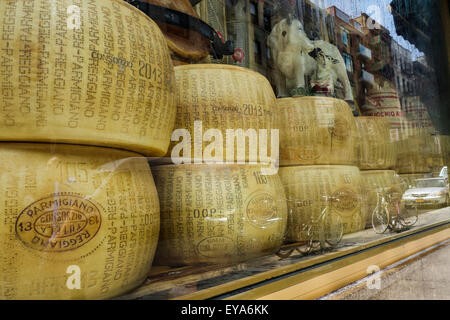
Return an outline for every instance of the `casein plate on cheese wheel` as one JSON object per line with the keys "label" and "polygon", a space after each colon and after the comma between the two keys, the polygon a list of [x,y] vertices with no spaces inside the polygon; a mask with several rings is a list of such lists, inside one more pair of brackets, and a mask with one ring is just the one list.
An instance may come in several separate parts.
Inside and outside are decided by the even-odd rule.
{"label": "casein plate on cheese wheel", "polygon": [[175,166],[171,165],[154,167],[153,172],[161,206],[161,234],[156,256],[155,264],[172,266],[239,262],[277,252],[284,239],[287,219],[287,210],[283,187],[278,174],[270,175],[262,174],[262,167],[257,165],[240,165],[236,164],[226,165],[193,164]]}
{"label": "casein plate on cheese wheel", "polygon": [[[0,184],[2,188],[0,201],[0,299],[30,299],[34,300],[49,299],[105,299],[121,295],[143,283],[152,265],[159,234],[159,202],[154,182],[146,158],[131,152],[99,147],[43,144],[0,143]],[[81,277],[77,283],[74,278],[77,274]],[[73,286],[78,283],[79,289]]]}

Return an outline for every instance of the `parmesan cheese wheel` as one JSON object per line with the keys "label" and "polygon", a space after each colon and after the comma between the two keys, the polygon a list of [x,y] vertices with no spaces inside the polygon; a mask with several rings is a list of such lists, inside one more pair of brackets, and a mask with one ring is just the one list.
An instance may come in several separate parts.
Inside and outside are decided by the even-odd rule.
{"label": "parmesan cheese wheel", "polygon": [[356,120],[359,136],[359,168],[364,170],[383,169],[387,169],[394,168],[396,163],[396,154],[395,145],[390,136],[390,125],[386,118],[370,117],[358,117]]}
{"label": "parmesan cheese wheel", "polygon": [[0,58],[2,62],[0,69],[0,141],[50,142],[67,143],[114,147],[135,151],[151,156],[162,156],[167,152],[176,112],[174,103],[175,79],[169,51],[163,35],[156,24],[143,13],[124,1],[118,0],[76,1],[56,0],[12,1],[0,1],[0,13],[3,18],[0,22]]}
{"label": "parmesan cheese wheel", "polygon": [[[372,170],[368,171],[361,171],[363,191],[364,196],[367,202],[368,208],[365,220],[366,228],[372,228],[372,214],[377,205],[377,196],[383,196],[390,195],[394,199],[401,200],[405,187],[403,182],[399,175],[397,175],[395,171],[389,170]],[[396,210],[395,203],[390,203],[391,208],[390,212],[395,212]]]}
{"label": "parmesan cheese wheel", "polygon": [[431,173],[433,169],[433,149],[436,148],[434,139],[427,130],[417,129],[409,129],[408,132],[404,133],[397,145],[397,152],[396,171],[401,174],[422,173]]}
{"label": "parmesan cheese wheel", "polygon": [[279,174],[285,189],[289,212],[287,232],[287,241],[295,242],[308,240],[307,228],[304,227],[318,222],[324,208],[340,215],[344,228],[344,233],[349,233],[359,231],[363,229],[364,214],[366,207],[362,199],[361,181],[360,172],[357,167],[349,166],[294,166],[280,168]]}
{"label": "parmesan cheese wheel", "polygon": [[361,108],[363,116],[378,117],[385,117],[389,121],[391,130],[402,130],[408,126],[408,121],[404,112],[402,111],[401,104],[398,93],[395,89],[388,85],[370,91],[366,96],[366,103]]}
{"label": "parmesan cheese wheel", "polygon": [[[276,99],[270,84],[264,76],[251,70],[235,66],[212,64],[198,64],[175,67],[175,71],[177,87],[177,96],[176,101],[178,109],[176,120],[175,129],[186,129],[190,135],[190,156],[182,151],[171,155],[171,150],[179,144],[178,140],[171,143],[168,155],[173,159],[182,156],[188,159],[197,159],[201,158],[205,161],[226,161],[227,153],[234,150],[234,160],[243,160],[248,161],[252,159],[249,150],[253,150],[258,154],[259,149],[258,142],[267,141],[270,147],[270,136],[273,123],[274,110]],[[254,139],[245,138],[244,147],[239,147],[238,139],[231,138],[227,140],[227,130],[237,130],[242,129],[244,133],[249,133]],[[211,134],[219,133],[221,138],[210,139],[218,146],[216,151],[206,152],[212,144],[206,138],[208,130]],[[266,129],[268,139],[261,139],[260,129]],[[234,148],[226,148],[227,142],[234,142]],[[195,122],[200,124],[195,132]],[[260,162],[267,162],[259,155]],[[216,129],[215,133],[209,129]],[[237,156],[242,153],[242,158]]]}
{"label": "parmesan cheese wheel", "polygon": [[279,110],[278,125],[280,129],[280,162],[281,166],[296,165],[322,165],[326,164],[341,165],[357,165],[357,134],[356,123],[349,106],[345,101],[331,98],[319,97],[303,97],[301,98],[288,98],[278,99],[277,105]]}
{"label": "parmesan cheese wheel", "polygon": [[[140,285],[147,277],[156,249],[159,232],[159,203],[154,182],[146,158],[130,152],[98,147],[40,144],[0,143],[0,183],[2,190],[0,196],[0,299],[97,299],[110,298],[124,293]],[[76,276],[80,275],[80,290],[71,288]]]}
{"label": "parmesan cheese wheel", "polygon": [[261,175],[261,167],[256,165],[220,165],[201,164],[197,165],[161,166],[152,168],[161,204],[161,234],[157,251],[156,263],[163,265],[193,265],[203,263],[225,263],[236,262],[277,252],[283,241],[287,218],[287,210],[283,187],[278,175]]}

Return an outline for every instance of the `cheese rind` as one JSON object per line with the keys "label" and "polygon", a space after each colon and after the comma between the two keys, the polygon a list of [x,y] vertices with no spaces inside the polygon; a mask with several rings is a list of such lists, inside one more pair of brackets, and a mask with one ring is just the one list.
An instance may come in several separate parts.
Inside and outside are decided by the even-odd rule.
{"label": "cheese rind", "polygon": [[[154,257],[159,233],[159,203],[154,182],[146,158],[134,153],[107,148],[65,145],[6,143],[0,143],[0,184],[2,188],[0,195],[0,251],[2,255],[0,262],[0,299],[103,299],[115,297],[138,286],[146,279]],[[81,290],[70,290],[70,285],[79,273]]]}
{"label": "cheese rind", "polygon": [[395,142],[391,140],[390,133],[390,124],[386,118],[372,117],[357,117],[356,120],[359,136],[358,148],[359,152],[359,168],[362,170],[382,170],[394,168],[396,163],[396,155]]}
{"label": "cheese rind", "polygon": [[300,98],[284,98],[277,101],[278,112],[277,125],[280,129],[280,166],[303,165],[357,165],[358,161],[357,154],[357,132],[356,123],[350,108],[346,102],[341,100],[323,97],[304,97]]}
{"label": "cheese rind", "polygon": [[425,129],[411,129],[402,133],[401,138],[397,143],[397,154],[396,171],[401,174],[430,173],[439,170],[439,168],[443,163],[442,154],[438,137],[431,135],[429,131]]}
{"label": "cheese rind", "polygon": [[287,208],[282,184],[278,175],[262,175],[260,165],[215,165],[202,164],[198,165],[160,166],[152,168],[161,204],[161,234],[157,252],[156,263],[171,266],[207,263],[228,263],[241,261],[277,252],[283,241],[287,218]]}
{"label": "cheese rind", "polygon": [[[266,163],[270,160],[260,156],[261,142],[266,142],[270,150],[271,129],[275,128],[273,122],[276,100],[273,90],[268,80],[259,73],[243,68],[229,65],[207,64],[196,64],[175,67],[177,90],[176,103],[178,110],[175,123],[175,130],[184,129],[188,131],[190,139],[188,143],[190,148],[190,157],[183,152],[172,155],[172,150],[182,141],[180,139],[171,143],[167,157],[177,157],[182,156],[188,159],[197,159],[201,158],[205,161],[217,160],[222,161],[227,160],[227,153],[233,152],[235,156],[230,159],[248,161],[252,160],[250,150],[254,150],[257,156],[254,162]],[[227,136],[227,131],[232,130],[234,134],[238,129],[242,129],[242,137],[246,140],[241,146],[235,136]],[[210,150],[213,143],[218,146],[215,152]],[[259,130],[266,130],[266,139],[260,135],[264,134]],[[195,122],[200,123],[196,131]],[[230,142],[234,148],[226,147]],[[272,156],[269,149],[266,156]],[[220,138],[215,135],[220,132]],[[207,148],[211,152],[205,152]]]}
{"label": "cheese rind", "polygon": [[99,0],[95,1],[81,0],[74,2],[62,0],[19,0],[15,1],[0,1],[0,15],[5,18],[0,21],[0,58],[2,62],[0,84],[0,91],[4,93],[0,101],[0,141],[51,142],[114,147],[138,152],[150,156],[163,156],[167,151],[174,123],[176,109],[174,103],[175,83],[173,67],[166,41],[157,25],[139,10],[122,0]]}
{"label": "cheese rind", "polygon": [[285,189],[288,204],[289,220],[286,240],[290,242],[299,242],[308,240],[308,226],[317,226],[325,208],[328,212],[340,215],[343,225],[344,233],[350,233],[362,230],[365,215],[366,205],[362,198],[361,179],[360,172],[357,167],[349,166],[327,166],[296,166],[280,168],[279,174]]}

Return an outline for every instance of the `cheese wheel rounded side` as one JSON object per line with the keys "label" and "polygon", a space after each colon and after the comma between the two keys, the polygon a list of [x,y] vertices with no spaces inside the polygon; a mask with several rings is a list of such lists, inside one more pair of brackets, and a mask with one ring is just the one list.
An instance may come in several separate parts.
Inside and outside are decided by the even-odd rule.
{"label": "cheese wheel rounded side", "polygon": [[0,39],[2,67],[2,79],[0,83],[0,90],[5,93],[0,101],[0,140],[7,141],[64,143],[114,147],[138,152],[150,156],[162,156],[166,154],[173,128],[176,110],[174,102],[175,84],[173,67],[166,41],[158,26],[141,11],[121,0],[100,0],[96,1],[80,0],[73,4],[64,0],[0,1],[0,13],[5,18],[0,21]]}
{"label": "cheese wheel rounded side", "polygon": [[[0,195],[0,251],[2,255],[0,262],[0,299],[52,300],[57,299],[105,299],[115,297],[135,288],[144,282],[152,265],[159,234],[159,202],[153,179],[146,158],[130,152],[106,148],[67,145],[0,143],[0,184],[2,188]],[[72,288],[69,283],[76,280],[76,275],[81,275],[79,291]]]}
{"label": "cheese wheel rounded side", "polygon": [[[266,163],[270,161],[271,153],[261,156],[260,149],[260,144],[266,142],[269,148],[271,144],[271,132],[275,110],[276,99],[272,88],[269,82],[263,75],[245,68],[227,65],[209,64],[197,64],[174,67],[177,86],[177,92],[176,103],[178,110],[175,123],[176,140],[171,143],[167,157],[177,158],[200,159],[217,162],[229,159],[233,161],[239,160]],[[185,142],[185,150],[180,150]],[[265,136],[261,130],[266,130]]]}
{"label": "cheese wheel rounded side", "polygon": [[410,129],[402,135],[401,139],[397,142],[397,151],[396,171],[401,174],[430,173],[433,171],[433,156],[436,152],[436,146],[434,138],[427,130],[417,129]]}
{"label": "cheese wheel rounded side", "polygon": [[359,231],[363,229],[363,224],[365,216],[366,205],[362,198],[361,179],[359,168],[352,166],[299,166],[283,167],[279,169],[279,174],[285,189],[289,214],[286,241],[291,242],[301,242],[309,239],[308,232],[308,226],[315,226],[320,216],[325,208],[331,212],[340,216],[343,224],[345,234]]}
{"label": "cheese wheel rounded side", "polygon": [[287,210],[283,187],[278,175],[262,175],[260,165],[216,165],[200,164],[198,165],[160,166],[152,169],[161,204],[161,234],[157,251],[155,262],[162,265],[175,266],[184,265],[232,263],[270,254],[275,253],[283,243],[287,219]]}
{"label": "cheese wheel rounded side", "polygon": [[395,143],[391,141],[390,132],[390,124],[386,118],[376,117],[357,117],[356,122],[359,135],[359,168],[362,170],[378,170],[391,169],[395,167],[397,154],[396,155]]}
{"label": "cheese wheel rounded side", "polygon": [[305,165],[357,165],[358,161],[357,154],[357,133],[356,122],[348,105],[345,101],[326,97],[303,97],[299,98],[285,98],[277,100],[278,114],[277,124],[280,129],[280,166]]}

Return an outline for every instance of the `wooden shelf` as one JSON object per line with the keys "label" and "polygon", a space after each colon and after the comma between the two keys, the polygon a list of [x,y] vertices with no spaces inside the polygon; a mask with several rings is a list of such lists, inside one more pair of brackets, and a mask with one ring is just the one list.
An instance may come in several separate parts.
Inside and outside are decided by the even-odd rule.
{"label": "wooden shelf", "polygon": [[400,233],[389,233],[382,235],[375,234],[372,230],[367,230],[345,236],[338,248],[334,251],[306,256],[298,254],[282,260],[276,254],[233,265],[184,267],[177,268],[161,267],[157,266],[153,267],[147,280],[143,285],[119,299],[207,299],[211,298],[226,299],[292,298],[307,299],[317,298],[336,289],[366,276],[367,263],[377,264],[381,268],[387,264],[392,263],[421,250],[426,246],[430,246],[440,241],[444,238],[450,238],[450,208],[445,208],[420,215],[418,224],[410,230]]}

